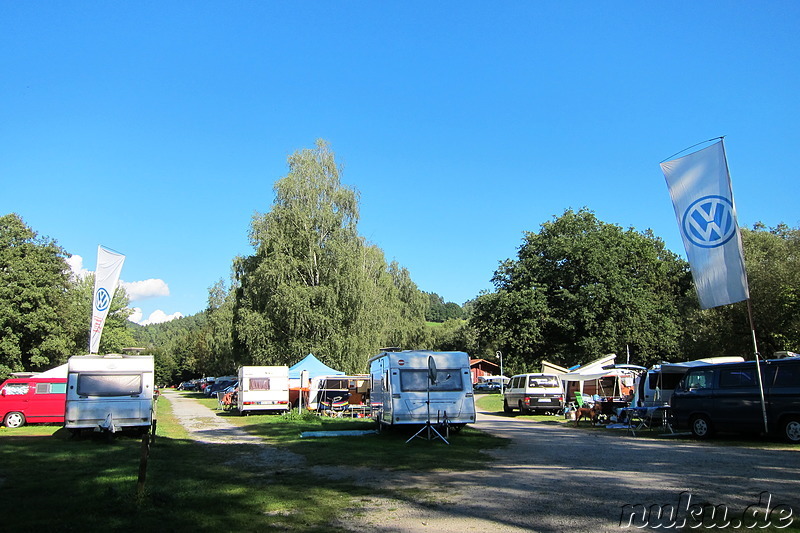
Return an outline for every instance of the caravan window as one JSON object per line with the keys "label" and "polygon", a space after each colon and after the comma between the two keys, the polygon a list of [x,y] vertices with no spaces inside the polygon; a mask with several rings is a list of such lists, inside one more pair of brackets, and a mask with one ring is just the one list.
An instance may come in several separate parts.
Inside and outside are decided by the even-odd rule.
{"label": "caravan window", "polygon": [[684,375],[681,373],[674,373],[656,372],[654,373],[650,373],[648,380],[649,388],[653,390],[657,389],[666,390],[674,390]]}
{"label": "caravan window", "polygon": [[326,390],[349,390],[349,379],[326,379],[323,383],[323,388]]}
{"label": "caravan window", "polygon": [[249,378],[249,390],[254,391],[259,390],[266,391],[270,390],[270,378],[267,377],[263,378]]}
{"label": "caravan window", "polygon": [[[400,371],[401,390],[407,392],[424,392],[428,390],[429,379],[428,378],[428,370],[418,370],[406,369]],[[462,380],[460,370],[456,369],[442,369],[437,371],[437,376],[436,383],[430,385],[430,391],[459,391],[463,390]]]}
{"label": "caravan window", "polygon": [[78,394],[82,396],[131,396],[140,394],[142,390],[142,374],[80,374],[78,380]]}

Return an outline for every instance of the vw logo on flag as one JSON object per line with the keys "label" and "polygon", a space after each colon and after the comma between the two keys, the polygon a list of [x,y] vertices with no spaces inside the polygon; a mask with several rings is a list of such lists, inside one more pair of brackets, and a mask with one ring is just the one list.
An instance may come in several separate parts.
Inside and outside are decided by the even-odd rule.
{"label": "vw logo on flag", "polygon": [[725,196],[711,195],[696,200],[687,208],[683,216],[682,229],[685,236],[696,246],[706,248],[712,248],[724,245],[736,234],[737,227],[734,215],[732,203]]}
{"label": "vw logo on flag", "polygon": [[109,306],[111,301],[111,297],[106,289],[101,287],[97,291],[95,299],[95,306],[97,310],[101,312],[106,310]]}

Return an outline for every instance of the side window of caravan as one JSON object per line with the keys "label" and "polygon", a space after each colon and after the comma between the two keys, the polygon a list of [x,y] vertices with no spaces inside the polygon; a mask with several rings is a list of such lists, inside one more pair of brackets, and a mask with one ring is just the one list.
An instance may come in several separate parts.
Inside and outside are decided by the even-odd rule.
{"label": "side window of caravan", "polygon": [[755,369],[749,369],[736,368],[732,369],[722,369],[720,372],[720,388],[743,388],[756,387],[757,381],[755,373]]}
{"label": "side window of caravan", "polygon": [[249,378],[249,390],[254,391],[258,390],[263,391],[270,391],[270,378],[266,377],[264,378]]}
{"label": "side window of caravan", "polygon": [[78,387],[77,394],[83,396],[128,396],[137,395],[142,392],[142,378],[141,374],[80,374],[78,380]]}
{"label": "side window of caravan", "polygon": [[707,389],[712,387],[713,375],[713,370],[706,371],[689,373],[686,377],[686,384],[685,389],[688,390]]}

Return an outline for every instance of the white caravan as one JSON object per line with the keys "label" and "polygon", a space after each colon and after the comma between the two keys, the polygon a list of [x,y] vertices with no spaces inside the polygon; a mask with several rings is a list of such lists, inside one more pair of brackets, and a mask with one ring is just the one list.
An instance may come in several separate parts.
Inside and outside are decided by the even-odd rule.
{"label": "white caravan", "polygon": [[[430,421],[434,424],[447,422],[458,427],[475,422],[476,414],[472,386],[469,356],[463,352],[399,351],[382,353],[369,359],[370,379],[370,399],[373,415],[380,424],[390,425],[411,424],[425,424],[428,420],[428,397],[430,397]],[[429,377],[429,356],[433,359],[436,371],[436,382],[431,385]]]}
{"label": "white caravan", "polygon": [[244,366],[239,368],[238,378],[239,384],[237,407],[240,414],[245,415],[255,411],[289,411],[291,407],[289,400],[289,366]]}
{"label": "white caravan", "polygon": [[74,356],[69,359],[68,366],[65,423],[65,429],[75,432],[85,429],[91,429],[113,433],[121,430],[134,429],[144,432],[155,426],[154,381],[154,364],[152,356],[134,356],[111,354],[106,356],[90,355]]}

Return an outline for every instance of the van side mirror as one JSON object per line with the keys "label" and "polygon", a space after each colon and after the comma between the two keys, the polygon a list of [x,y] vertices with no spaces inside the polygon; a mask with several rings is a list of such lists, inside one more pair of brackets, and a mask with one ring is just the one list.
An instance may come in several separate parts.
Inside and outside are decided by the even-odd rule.
{"label": "van side mirror", "polygon": [[6,390],[4,389],[3,388],[1,392],[0,390],[0,395],[5,396],[6,396]]}

